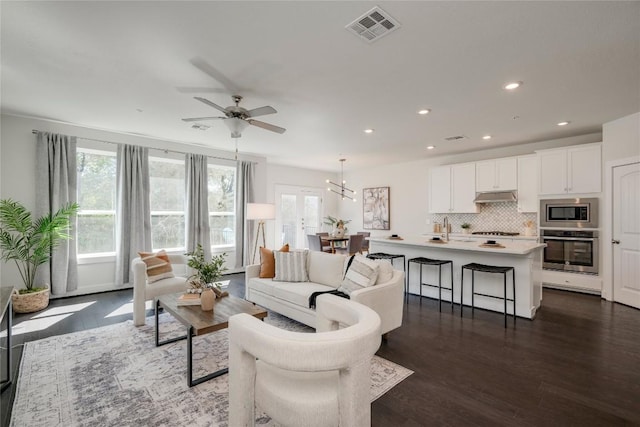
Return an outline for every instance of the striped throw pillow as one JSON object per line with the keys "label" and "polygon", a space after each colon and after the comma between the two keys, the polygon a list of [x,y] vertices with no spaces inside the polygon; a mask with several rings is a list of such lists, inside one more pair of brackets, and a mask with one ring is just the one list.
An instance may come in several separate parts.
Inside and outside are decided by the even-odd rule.
{"label": "striped throw pillow", "polygon": [[378,274],[379,266],[374,260],[371,260],[361,255],[355,255],[352,260],[348,268],[342,283],[338,290],[349,295],[354,291],[375,285]]}
{"label": "striped throw pillow", "polygon": [[171,265],[168,255],[165,250],[161,250],[156,253],[148,252],[140,252],[138,253],[142,261],[146,264],[147,278],[148,283],[153,283],[162,279],[175,277]]}
{"label": "striped throw pillow", "polygon": [[275,276],[273,280],[287,282],[307,282],[308,280],[307,263],[308,251],[296,251],[288,252],[274,251],[275,261]]}

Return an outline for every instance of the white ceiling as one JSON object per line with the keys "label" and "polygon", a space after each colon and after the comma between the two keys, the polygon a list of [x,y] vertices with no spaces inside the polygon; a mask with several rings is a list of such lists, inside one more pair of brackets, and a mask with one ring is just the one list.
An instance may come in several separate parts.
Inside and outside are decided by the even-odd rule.
{"label": "white ceiling", "polygon": [[[601,131],[601,124],[640,110],[640,2],[363,2],[269,2],[9,2],[1,2],[2,112],[43,118],[91,127],[231,150],[235,147],[225,123],[213,121],[208,131],[194,130],[180,118],[218,115],[217,111],[191,98],[200,95],[224,107],[233,104],[223,83],[193,64],[200,60],[241,89],[245,109],[271,104],[279,113],[258,118],[288,129],[283,136],[250,126],[239,140],[239,151],[264,155],[272,162],[328,170],[339,170],[338,157],[347,157],[345,170],[500,146],[559,138]],[[401,28],[369,45],[349,32],[344,27],[377,4],[401,24]],[[502,89],[504,82],[522,80],[522,88],[511,94]],[[463,141],[446,142],[447,136],[466,135]],[[415,114],[419,108],[433,109],[427,117]],[[557,127],[560,120],[571,120],[570,126]],[[494,136],[488,143],[480,138],[486,133]],[[364,128],[375,128],[373,135],[363,134]]]}

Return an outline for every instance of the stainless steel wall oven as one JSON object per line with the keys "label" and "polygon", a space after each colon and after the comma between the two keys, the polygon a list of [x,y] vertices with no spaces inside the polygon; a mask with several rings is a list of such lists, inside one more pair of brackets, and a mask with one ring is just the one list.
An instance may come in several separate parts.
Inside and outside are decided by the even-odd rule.
{"label": "stainless steel wall oven", "polygon": [[599,245],[598,238],[598,231],[580,230],[557,230],[545,229],[541,231],[541,242],[548,244],[543,253],[543,269],[590,274],[598,275],[598,249]]}

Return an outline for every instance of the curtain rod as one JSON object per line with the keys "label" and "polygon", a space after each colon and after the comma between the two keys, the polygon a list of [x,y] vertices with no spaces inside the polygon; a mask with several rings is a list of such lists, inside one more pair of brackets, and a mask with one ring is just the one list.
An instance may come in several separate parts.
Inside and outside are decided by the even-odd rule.
{"label": "curtain rod", "polygon": [[[127,145],[124,143],[122,143],[97,139],[84,137],[80,137],[76,136],[77,138],[103,143],[118,145]],[[166,153],[173,152],[171,153],[186,154],[195,154],[193,153],[169,149],[161,149],[159,148],[147,147],[154,150],[162,151]],[[235,159],[209,155],[205,156],[216,159],[232,161],[238,161],[237,156]],[[32,129],[32,134],[36,134],[40,132],[40,131],[36,129]],[[249,163],[258,163],[253,161],[252,161]],[[236,151],[236,156],[238,154]]]}

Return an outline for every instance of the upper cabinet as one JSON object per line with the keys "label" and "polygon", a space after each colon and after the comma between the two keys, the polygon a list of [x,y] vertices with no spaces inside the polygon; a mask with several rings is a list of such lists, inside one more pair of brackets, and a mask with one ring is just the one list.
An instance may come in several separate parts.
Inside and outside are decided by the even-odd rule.
{"label": "upper cabinet", "polygon": [[538,212],[538,182],[537,178],[538,172],[536,155],[528,155],[526,156],[521,156],[517,158],[517,184],[518,195],[517,208],[518,212]]}
{"label": "upper cabinet", "polygon": [[433,168],[430,173],[429,191],[429,213],[478,213],[478,208],[474,202],[476,185],[475,179],[476,175],[474,162],[465,164],[458,164]]}
{"label": "upper cabinet", "polygon": [[501,191],[516,190],[518,177],[517,170],[517,159],[515,158],[505,158],[476,162],[476,191],[481,192]]}
{"label": "upper cabinet", "polygon": [[539,179],[539,195],[594,193],[601,192],[601,144],[596,144],[588,144],[560,149],[542,150],[537,152]]}

